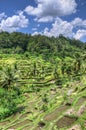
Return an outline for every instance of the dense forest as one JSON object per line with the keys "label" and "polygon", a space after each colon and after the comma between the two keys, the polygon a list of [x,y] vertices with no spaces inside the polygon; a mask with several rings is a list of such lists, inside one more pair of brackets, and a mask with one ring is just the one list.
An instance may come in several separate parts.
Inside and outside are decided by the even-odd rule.
{"label": "dense forest", "polygon": [[[82,54],[80,53],[84,53],[86,50],[86,43],[84,43],[78,40],[72,39],[67,38],[61,35],[58,37],[57,38],[53,37],[48,37],[40,35],[37,35],[33,36],[19,32],[7,33],[9,32],[1,32],[0,35],[0,53],[13,54],[23,54],[27,52],[37,55],[35,54],[39,55],[40,54],[43,56],[47,58],[50,56],[58,56],[62,57],[69,56],[73,57]],[[77,53],[79,54],[76,54]]]}
{"label": "dense forest", "polygon": [[86,44],[78,40],[72,39],[67,38],[61,35],[58,37],[48,37],[41,35],[37,35],[33,36],[30,34],[26,34],[19,32],[7,33],[9,32],[1,32],[0,35],[0,130],[45,130],[86,130]]}

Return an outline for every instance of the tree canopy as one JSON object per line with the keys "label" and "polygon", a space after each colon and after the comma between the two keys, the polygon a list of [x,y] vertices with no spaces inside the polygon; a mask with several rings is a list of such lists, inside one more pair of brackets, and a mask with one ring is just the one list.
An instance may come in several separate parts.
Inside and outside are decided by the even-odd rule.
{"label": "tree canopy", "polygon": [[61,35],[57,38],[53,37],[48,37],[40,35],[31,36],[30,34],[26,34],[19,32],[7,33],[9,32],[1,32],[0,35],[0,53],[5,53],[7,54],[12,53],[14,54],[19,53],[17,54],[25,53],[27,53],[25,52],[39,55],[40,54],[45,57],[55,56],[62,57],[68,56],[72,57],[76,57],[80,55],[82,52],[84,55],[86,48],[86,43],[84,43],[78,40],[72,39],[67,38]]}

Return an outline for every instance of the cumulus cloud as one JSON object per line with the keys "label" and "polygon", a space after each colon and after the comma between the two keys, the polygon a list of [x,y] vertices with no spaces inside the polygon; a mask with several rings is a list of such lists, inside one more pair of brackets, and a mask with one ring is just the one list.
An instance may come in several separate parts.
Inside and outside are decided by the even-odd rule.
{"label": "cumulus cloud", "polygon": [[25,17],[21,11],[18,15],[14,15],[11,17],[7,17],[6,19],[2,19],[0,23],[0,28],[1,30],[11,32],[19,30],[20,28],[24,28],[28,26],[29,21],[26,17],[26,15]]}
{"label": "cumulus cloud", "polygon": [[70,23],[75,27],[85,27],[86,29],[86,20],[82,20],[81,18],[76,18]]}
{"label": "cumulus cloud", "polygon": [[6,14],[3,12],[4,13],[0,13],[0,21],[4,18],[6,18]]}
{"label": "cumulus cloud", "polygon": [[[62,16],[69,15],[76,12],[76,9],[77,5],[75,1],[76,0],[36,0],[37,2],[37,7],[29,6],[26,7],[24,11],[28,14],[31,15],[36,16],[36,18],[38,21],[39,22],[45,22],[53,20],[53,18],[57,17],[58,16]],[[47,20],[44,20],[45,19]]]}
{"label": "cumulus cloud", "polygon": [[[78,39],[80,39],[86,36],[86,29],[85,31],[86,25],[86,20],[83,20],[79,18],[75,18],[74,20],[70,22],[62,20],[61,18],[57,18],[53,24],[52,23],[52,28],[50,30],[47,28],[44,29],[44,35],[49,36],[49,37],[53,36],[57,37],[61,34],[67,37]],[[75,32],[74,33],[74,29],[77,27],[78,30]],[[80,30],[79,27],[81,28],[85,28]]]}
{"label": "cumulus cloud", "polygon": [[49,16],[45,17],[43,17],[39,19],[40,18],[35,18],[34,21],[41,22],[52,22],[53,21],[53,17]]}
{"label": "cumulus cloud", "polygon": [[[85,31],[86,25],[86,20],[83,20],[79,18],[75,18],[75,19],[69,22],[61,19],[61,18],[58,17],[52,25],[51,29],[50,29],[46,27],[43,32],[42,35],[45,35],[49,37],[53,37],[51,36],[57,37],[61,34],[66,37],[78,39],[80,40],[81,38],[86,37],[86,29]],[[35,35],[39,34],[41,33],[36,31],[34,34]],[[77,27],[76,31],[74,31],[76,27]],[[80,28],[82,29],[79,29]]]}
{"label": "cumulus cloud", "polygon": [[78,30],[74,36],[75,39],[80,39],[86,37],[86,30]]}
{"label": "cumulus cloud", "polygon": [[72,33],[73,28],[72,24],[69,22],[61,20],[63,19],[57,18],[55,22],[52,24],[52,28],[50,30],[47,28],[44,29],[44,35],[50,36],[54,36],[57,37],[61,34],[67,37],[73,37],[73,31]]}
{"label": "cumulus cloud", "polygon": [[33,34],[32,32],[32,36],[39,35],[39,34],[42,35],[42,33],[37,31],[36,30]]}

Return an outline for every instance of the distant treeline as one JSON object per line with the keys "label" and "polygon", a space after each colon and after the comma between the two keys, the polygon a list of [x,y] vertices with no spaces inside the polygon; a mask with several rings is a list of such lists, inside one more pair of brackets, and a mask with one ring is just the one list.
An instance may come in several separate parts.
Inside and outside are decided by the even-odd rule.
{"label": "distant treeline", "polygon": [[9,32],[1,32],[0,35],[0,53],[3,53],[8,54],[12,53],[16,54],[15,53],[19,54],[24,53],[30,53],[39,55],[40,54],[44,56],[48,56],[46,57],[53,56],[57,56],[57,55],[61,57],[64,56],[62,57],[68,56],[72,56],[70,57],[76,56],[78,57],[81,53],[85,53],[86,49],[86,43],[84,43],[78,40],[72,39],[67,38],[61,35],[58,37],[57,38],[53,37],[49,37],[40,35],[32,36],[30,34],[26,34],[19,32],[7,33]]}

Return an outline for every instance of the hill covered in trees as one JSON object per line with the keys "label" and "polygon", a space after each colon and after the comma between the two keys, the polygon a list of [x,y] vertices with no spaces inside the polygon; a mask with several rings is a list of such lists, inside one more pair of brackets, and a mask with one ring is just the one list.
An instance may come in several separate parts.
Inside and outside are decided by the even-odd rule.
{"label": "hill covered in trees", "polygon": [[66,38],[61,35],[57,38],[51,37],[51,38],[44,36],[39,35],[35,36],[30,35],[17,32],[10,33],[6,32],[1,32],[0,35],[0,129],[3,130],[11,130],[9,129],[18,130],[74,130],[86,130],[86,44],[78,40]]}
{"label": "hill covered in trees", "polygon": [[29,53],[27,52],[37,55],[41,54],[44,57],[49,58],[51,56],[59,56],[61,57],[70,56],[72,57],[80,55],[80,54],[85,52],[86,50],[86,43],[84,43],[78,40],[66,38],[64,36],[60,35],[58,38],[52,37],[51,38],[49,37],[39,35],[33,36],[19,32],[7,33],[9,32],[1,32],[0,35],[0,53],[11,54],[11,53],[14,54],[22,54],[26,52]]}

